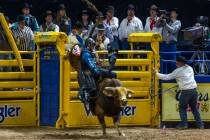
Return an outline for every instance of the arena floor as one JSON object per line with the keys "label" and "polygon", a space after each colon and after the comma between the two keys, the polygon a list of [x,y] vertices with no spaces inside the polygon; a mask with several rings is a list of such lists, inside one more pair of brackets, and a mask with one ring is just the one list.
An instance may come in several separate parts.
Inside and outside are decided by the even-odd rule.
{"label": "arena floor", "polygon": [[96,140],[94,139],[101,140],[209,140],[210,138],[210,130],[208,129],[203,130],[195,129],[186,130],[164,129],[157,129],[138,127],[122,127],[123,132],[127,135],[124,138],[122,137],[117,136],[116,130],[112,128],[108,128],[107,132],[109,136],[105,137],[102,137],[100,128],[80,129],[58,129],[60,130],[53,128],[30,128],[26,127],[28,128],[0,128],[0,140],[17,139],[28,139],[26,140],[33,139],[60,139],[81,140]]}

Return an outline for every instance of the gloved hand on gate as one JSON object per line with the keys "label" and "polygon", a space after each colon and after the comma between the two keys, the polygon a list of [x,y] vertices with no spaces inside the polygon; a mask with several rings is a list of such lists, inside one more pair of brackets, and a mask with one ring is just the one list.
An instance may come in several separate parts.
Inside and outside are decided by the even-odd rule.
{"label": "gloved hand on gate", "polygon": [[106,69],[100,69],[100,76],[104,78],[116,78],[117,77],[116,73]]}

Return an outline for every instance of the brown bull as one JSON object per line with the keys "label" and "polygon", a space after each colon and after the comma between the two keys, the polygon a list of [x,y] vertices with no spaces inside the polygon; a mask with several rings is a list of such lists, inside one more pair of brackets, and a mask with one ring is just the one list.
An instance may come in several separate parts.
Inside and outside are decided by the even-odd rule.
{"label": "brown bull", "polygon": [[[103,131],[103,135],[106,135],[106,126],[104,118],[106,116],[111,117],[113,118],[113,122],[120,136],[125,136],[125,134],[119,129],[120,119],[120,113],[122,110],[127,104],[127,98],[132,96],[133,91],[129,90],[122,86],[121,82],[120,81],[116,79],[111,79],[107,78],[100,82],[98,86],[99,91],[99,95],[95,100],[93,105],[95,105],[95,109],[90,111],[98,117],[98,119]],[[91,105],[91,104],[92,103],[88,104]]]}
{"label": "brown bull", "polygon": [[[125,134],[119,129],[120,119],[120,113],[127,104],[127,98],[132,96],[133,91],[129,90],[122,86],[121,82],[117,79],[114,79],[106,78],[97,84],[98,86],[99,94],[97,97],[90,99],[89,103],[89,107],[90,107],[92,113],[98,117],[98,119],[103,131],[103,135],[106,135],[106,126],[104,118],[106,116],[111,117],[113,118],[113,122],[118,131],[119,135],[121,136],[125,136]],[[72,67],[79,73],[80,69],[80,57],[77,57],[71,53],[70,53],[66,56],[68,56]],[[79,85],[80,83],[78,79]]]}

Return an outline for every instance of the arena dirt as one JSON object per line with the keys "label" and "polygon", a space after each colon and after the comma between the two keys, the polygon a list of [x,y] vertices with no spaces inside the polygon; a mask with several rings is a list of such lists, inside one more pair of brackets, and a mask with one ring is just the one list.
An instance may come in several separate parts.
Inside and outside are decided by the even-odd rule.
{"label": "arena dirt", "polygon": [[108,136],[106,137],[102,137],[100,128],[96,128],[76,129],[63,129],[47,128],[49,127],[43,128],[35,128],[27,127],[21,128],[23,127],[19,128],[0,128],[0,140],[8,140],[23,139],[27,140],[34,139],[60,139],[81,140],[210,140],[210,130],[208,129],[203,130],[195,129],[186,130],[164,129],[157,129],[138,127],[122,127],[123,132],[127,135],[124,137],[119,137],[117,134],[116,130],[112,128],[108,128],[107,130]]}

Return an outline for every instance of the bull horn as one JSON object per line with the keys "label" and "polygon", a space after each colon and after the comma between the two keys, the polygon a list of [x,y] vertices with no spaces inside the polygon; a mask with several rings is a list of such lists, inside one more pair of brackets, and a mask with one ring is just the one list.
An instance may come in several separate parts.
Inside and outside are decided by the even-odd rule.
{"label": "bull horn", "polygon": [[127,89],[127,97],[130,98],[132,97],[132,94],[134,94],[134,91],[129,89]]}
{"label": "bull horn", "polygon": [[105,87],[104,91],[103,89],[103,94],[109,97],[111,97],[115,94],[113,94],[115,90],[115,88],[113,87]]}
{"label": "bull horn", "polygon": [[108,90],[115,91],[115,87],[105,87],[105,90]]}
{"label": "bull horn", "polygon": [[134,94],[134,91],[129,89],[127,89],[127,92],[133,94]]}

